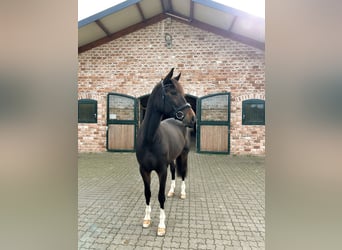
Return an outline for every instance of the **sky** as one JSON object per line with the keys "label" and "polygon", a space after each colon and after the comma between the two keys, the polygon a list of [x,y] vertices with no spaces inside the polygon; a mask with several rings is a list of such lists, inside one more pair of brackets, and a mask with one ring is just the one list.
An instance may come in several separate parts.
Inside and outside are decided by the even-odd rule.
{"label": "sky", "polygon": [[99,1],[93,0],[78,0],[78,21],[82,20],[90,16],[109,8],[115,5],[124,1],[125,0],[97,0]]}
{"label": "sky", "polygon": [[[82,20],[90,16],[109,8],[126,0],[102,0],[98,1],[92,0],[78,0],[78,21]],[[216,2],[235,8],[241,10],[259,17],[265,18],[265,0],[213,0]]]}
{"label": "sky", "polygon": [[265,0],[213,0],[216,2],[241,10],[250,14],[252,14],[259,17],[265,18]]}

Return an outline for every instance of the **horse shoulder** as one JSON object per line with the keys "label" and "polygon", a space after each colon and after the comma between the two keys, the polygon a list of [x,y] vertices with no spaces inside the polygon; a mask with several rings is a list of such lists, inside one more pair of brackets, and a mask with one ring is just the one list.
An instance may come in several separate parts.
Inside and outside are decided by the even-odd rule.
{"label": "horse shoulder", "polygon": [[177,157],[182,151],[186,145],[187,140],[186,136],[187,132],[186,127],[184,126],[179,122],[172,118],[170,119],[163,120],[160,126],[160,131],[163,135],[167,141],[167,146],[171,160]]}

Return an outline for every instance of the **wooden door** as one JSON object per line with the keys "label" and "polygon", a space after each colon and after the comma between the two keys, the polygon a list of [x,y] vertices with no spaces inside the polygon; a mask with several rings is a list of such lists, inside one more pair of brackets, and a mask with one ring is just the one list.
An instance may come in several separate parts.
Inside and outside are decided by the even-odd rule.
{"label": "wooden door", "polygon": [[127,95],[113,93],[109,93],[107,97],[107,124],[108,128],[107,133],[107,151],[135,151],[135,143],[137,124],[137,102],[135,98]]}
{"label": "wooden door", "polygon": [[197,106],[198,108],[197,135],[197,152],[218,153],[224,153],[229,154],[230,150],[230,93],[217,93],[219,94],[210,95],[199,98]]}

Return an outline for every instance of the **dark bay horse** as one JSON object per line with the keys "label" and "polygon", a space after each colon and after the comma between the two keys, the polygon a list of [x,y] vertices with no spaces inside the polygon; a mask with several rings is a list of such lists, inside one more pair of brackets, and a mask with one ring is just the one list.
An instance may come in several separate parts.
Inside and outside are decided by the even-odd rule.
{"label": "dark bay horse", "polygon": [[[177,168],[177,174],[181,175],[183,180],[182,185],[182,192],[185,199],[185,188],[184,179],[186,175],[187,165],[187,158],[190,145],[188,127],[193,127],[196,120],[195,114],[190,104],[186,102],[182,86],[178,82],[181,74],[173,78],[173,67],[165,78],[154,87],[148,101],[145,116],[137,135],[136,157],[140,167],[140,173],[144,182],[146,204],[145,215],[143,223],[144,228],[150,227],[151,219],[150,215],[151,211],[150,203],[151,193],[150,185],[151,181],[151,172],[155,170],[159,178],[159,189],[158,198],[160,205],[160,220],[157,233],[158,236],[164,236],[166,231],[164,206],[165,200],[165,186],[167,178],[167,168],[170,164],[173,181],[173,192],[174,188],[174,176],[175,168]],[[172,117],[162,121],[164,115]]]}

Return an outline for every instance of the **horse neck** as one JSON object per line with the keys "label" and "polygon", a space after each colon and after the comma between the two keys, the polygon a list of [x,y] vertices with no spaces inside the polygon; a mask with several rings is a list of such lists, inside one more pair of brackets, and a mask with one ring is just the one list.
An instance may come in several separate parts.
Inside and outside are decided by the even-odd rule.
{"label": "horse neck", "polygon": [[155,137],[156,133],[158,129],[163,115],[157,112],[148,112],[148,110],[147,109],[143,123],[144,131],[143,129],[144,138],[146,141],[150,141],[152,142]]}
{"label": "horse neck", "polygon": [[162,119],[163,114],[157,110],[157,108],[154,102],[153,101],[155,97],[156,93],[152,93],[148,102],[146,111],[142,126],[143,128],[143,132],[144,140],[147,142],[153,142],[154,139],[159,126]]}

